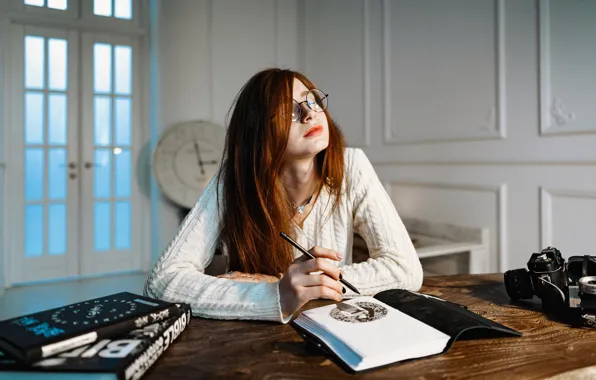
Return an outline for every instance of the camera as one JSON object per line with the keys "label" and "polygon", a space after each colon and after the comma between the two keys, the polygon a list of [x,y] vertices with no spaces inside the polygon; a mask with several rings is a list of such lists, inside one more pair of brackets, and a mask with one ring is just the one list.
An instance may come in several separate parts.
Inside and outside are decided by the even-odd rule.
{"label": "camera", "polygon": [[559,249],[552,247],[547,247],[539,253],[532,253],[526,268],[510,270],[504,273],[504,282],[507,293],[512,300],[532,299],[535,295],[542,300],[542,307],[545,312],[558,315],[570,323],[596,327],[596,256],[571,256],[566,263]]}

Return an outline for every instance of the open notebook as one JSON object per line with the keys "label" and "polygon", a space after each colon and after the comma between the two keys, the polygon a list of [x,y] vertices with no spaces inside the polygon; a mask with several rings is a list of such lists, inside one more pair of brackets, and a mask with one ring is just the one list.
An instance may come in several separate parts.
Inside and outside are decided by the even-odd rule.
{"label": "open notebook", "polygon": [[290,323],[305,338],[324,349],[352,371],[360,371],[382,366],[397,362],[439,354],[448,350],[452,343],[465,332],[468,332],[466,338],[492,337],[506,335],[520,336],[519,332],[489,320],[469,311],[463,307],[434,297],[397,289],[379,293],[373,297],[359,297],[339,303],[304,311]]}

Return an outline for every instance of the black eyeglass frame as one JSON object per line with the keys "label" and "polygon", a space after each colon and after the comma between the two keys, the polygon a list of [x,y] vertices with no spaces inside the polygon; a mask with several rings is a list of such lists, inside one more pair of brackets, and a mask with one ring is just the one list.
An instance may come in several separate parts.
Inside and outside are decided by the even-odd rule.
{"label": "black eyeglass frame", "polygon": [[329,94],[326,93],[319,89],[314,88],[314,89],[309,90],[306,96],[307,100],[306,100],[299,102],[293,99],[293,102],[297,105],[300,112],[296,118],[292,117],[292,121],[296,122],[297,121],[301,119],[302,115],[302,106],[300,106],[304,103],[307,103],[307,107],[312,110],[316,112],[323,112],[326,108],[327,110],[327,104],[321,111],[313,109],[309,103],[308,98],[309,94],[315,90],[319,91],[319,92],[325,96],[321,98],[321,100],[328,99]]}

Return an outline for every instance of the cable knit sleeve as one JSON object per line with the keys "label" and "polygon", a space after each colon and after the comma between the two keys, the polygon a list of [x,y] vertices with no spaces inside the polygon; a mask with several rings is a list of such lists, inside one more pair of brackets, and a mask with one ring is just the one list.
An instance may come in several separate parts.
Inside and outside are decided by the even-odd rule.
{"label": "cable knit sleeve", "polygon": [[346,172],[349,188],[348,195],[353,203],[353,214],[354,228],[363,238],[366,242],[369,250],[370,258],[365,262],[349,265],[343,268],[344,276],[357,287],[363,295],[373,295],[381,291],[393,288],[400,288],[410,290],[417,290],[421,288],[423,276],[422,268],[417,254],[407,231],[390,198],[375,172],[373,167],[363,151],[359,149],[350,149],[352,154],[346,154]]}
{"label": "cable knit sleeve", "polygon": [[144,288],[144,295],[172,302],[189,303],[195,316],[220,319],[254,319],[287,322],[283,319],[280,305],[279,282],[271,283],[262,282],[258,283],[241,282],[218,278],[204,274],[204,270],[213,258],[219,239],[220,226],[217,207],[217,181],[214,175],[199,200],[187,216],[169,246],[162,254],[147,279]]}

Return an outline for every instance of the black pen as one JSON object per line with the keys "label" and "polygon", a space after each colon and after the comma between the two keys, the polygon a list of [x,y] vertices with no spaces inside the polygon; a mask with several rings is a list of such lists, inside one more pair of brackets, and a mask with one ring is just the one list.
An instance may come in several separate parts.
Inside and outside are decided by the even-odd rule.
{"label": "black pen", "polygon": [[[315,259],[316,257],[292,239],[286,234],[284,232],[280,232],[280,236],[286,240],[304,254],[312,259]],[[341,273],[340,276],[340,282],[356,293],[360,295],[360,292],[352,285],[347,281],[341,277]]]}

